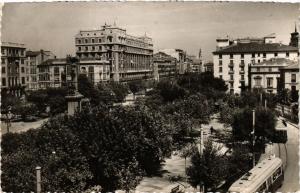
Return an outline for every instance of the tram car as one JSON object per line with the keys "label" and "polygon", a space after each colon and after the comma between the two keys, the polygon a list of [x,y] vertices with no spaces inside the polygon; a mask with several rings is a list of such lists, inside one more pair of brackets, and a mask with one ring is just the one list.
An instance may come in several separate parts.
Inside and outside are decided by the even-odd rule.
{"label": "tram car", "polygon": [[279,188],[280,188],[283,182],[284,178],[283,164],[281,159],[273,156],[272,156],[268,158],[259,163],[253,168],[239,179],[237,181],[232,184],[228,191],[230,193],[259,193],[270,192],[274,193]]}

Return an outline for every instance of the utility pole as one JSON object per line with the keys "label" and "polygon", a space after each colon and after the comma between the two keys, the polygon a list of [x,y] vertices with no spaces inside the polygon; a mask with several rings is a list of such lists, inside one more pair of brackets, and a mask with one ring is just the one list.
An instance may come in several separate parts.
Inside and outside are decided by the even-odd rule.
{"label": "utility pole", "polygon": [[252,114],[253,120],[252,124],[253,128],[252,126],[252,130],[251,134],[252,132],[253,142],[252,141],[253,145],[252,143],[253,147],[253,156],[252,154],[253,158],[253,168],[255,165],[255,148],[254,150],[255,142],[255,110],[252,110],[252,112],[253,116]]}
{"label": "utility pole", "polygon": [[41,193],[41,167],[37,166],[36,169],[36,181],[37,189],[37,193]]}
{"label": "utility pole", "polygon": [[[203,140],[203,129],[201,126],[200,131],[200,141],[198,151],[199,149],[200,160],[201,160],[203,152],[203,145],[204,147]],[[204,193],[204,183],[203,185],[202,181],[200,181],[199,188],[200,193],[202,189]]]}

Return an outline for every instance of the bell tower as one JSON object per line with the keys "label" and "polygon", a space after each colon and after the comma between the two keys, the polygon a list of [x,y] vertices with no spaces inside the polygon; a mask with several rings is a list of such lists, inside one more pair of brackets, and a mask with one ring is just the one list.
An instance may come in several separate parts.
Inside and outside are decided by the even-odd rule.
{"label": "bell tower", "polygon": [[290,45],[289,43],[290,46],[299,47],[299,43],[298,45],[299,41],[299,33],[297,31],[297,27],[295,22],[295,30],[292,34],[291,32]]}

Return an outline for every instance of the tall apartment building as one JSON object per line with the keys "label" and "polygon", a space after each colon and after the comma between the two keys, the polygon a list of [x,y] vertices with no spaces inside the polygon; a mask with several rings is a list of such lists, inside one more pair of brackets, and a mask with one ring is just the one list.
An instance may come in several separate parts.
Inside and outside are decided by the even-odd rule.
{"label": "tall apartment building", "polygon": [[153,78],[152,66],[153,60],[153,46],[152,39],[146,36],[138,37],[127,34],[126,30],[116,26],[107,25],[105,24],[100,30],[88,30],[80,31],[75,37],[76,54],[80,61],[80,66],[84,60],[86,65],[95,63],[95,61],[104,65],[109,65],[110,79],[114,81],[129,81],[139,79],[146,79]]}
{"label": "tall apartment building", "polygon": [[276,43],[274,34],[272,34],[263,38],[247,38],[241,39],[231,40],[227,37],[217,39],[217,49],[213,53],[214,72],[214,76],[221,78],[226,82],[231,93],[240,93],[242,89],[249,86],[249,75],[248,70],[250,64],[258,64],[272,58],[285,58],[290,60],[297,61],[298,59],[298,48],[292,46],[284,45],[281,43]]}
{"label": "tall apartment building", "polygon": [[163,78],[168,77],[172,77],[176,75],[177,73],[176,67],[177,63],[177,59],[163,52],[158,52],[153,55],[153,66],[154,78],[157,82],[158,81]]}
{"label": "tall apartment building", "polygon": [[27,69],[27,89],[30,90],[35,90],[39,89],[39,82],[38,69],[38,65],[49,59],[53,59],[57,57],[52,53],[53,52],[42,50],[38,51],[26,51],[26,64],[28,68]]}
{"label": "tall apartment building", "polygon": [[191,69],[192,62],[187,56],[186,51],[185,51],[181,49],[163,49],[159,51],[162,52],[175,58],[176,58],[177,64],[177,70],[179,74],[183,74],[189,71],[189,69]]}
{"label": "tall apartment building", "polygon": [[2,92],[8,92],[13,94],[17,96],[21,96],[23,93],[25,89],[27,80],[26,70],[26,66],[25,62],[26,58],[26,49],[24,44],[15,43],[7,42],[2,42],[1,47],[1,88]]}

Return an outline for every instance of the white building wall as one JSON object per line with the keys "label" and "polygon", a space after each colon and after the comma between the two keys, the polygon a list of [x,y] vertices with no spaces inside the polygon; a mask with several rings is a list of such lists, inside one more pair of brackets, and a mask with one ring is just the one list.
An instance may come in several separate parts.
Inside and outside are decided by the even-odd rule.
{"label": "white building wall", "polygon": [[[228,86],[229,92],[231,87],[229,82],[230,78],[229,70],[230,58],[230,54],[222,54],[222,65],[220,66],[219,63],[219,54],[215,54],[213,57],[214,69],[214,76],[219,78],[221,74],[223,80],[225,81]],[[249,86],[248,73],[248,68],[249,64],[263,62],[264,60],[268,60],[275,57],[275,52],[270,52],[272,53],[266,53],[266,55],[264,58],[263,53],[255,53],[255,57],[253,59],[252,54],[253,53],[245,53],[244,56],[244,74],[245,86]],[[239,88],[241,85],[241,69],[240,64],[242,59],[240,53],[238,54],[233,54],[234,72],[233,76],[234,80],[233,85],[234,93],[240,93],[241,89]],[[277,58],[286,58],[295,61],[299,60],[298,59],[298,53],[296,52],[289,52],[289,56],[286,56],[286,52],[277,52]],[[219,67],[220,67],[222,66],[222,72],[219,72]]]}

